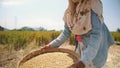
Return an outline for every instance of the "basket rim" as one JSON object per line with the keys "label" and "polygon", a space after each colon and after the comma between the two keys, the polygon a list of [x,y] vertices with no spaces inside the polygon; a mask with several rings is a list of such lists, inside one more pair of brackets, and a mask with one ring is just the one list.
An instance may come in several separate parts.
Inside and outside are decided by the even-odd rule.
{"label": "basket rim", "polygon": [[80,59],[80,55],[78,54],[74,51],[69,49],[63,48],[50,48],[48,49],[43,49],[37,50],[32,52],[27,55],[26,55],[18,62],[17,67],[18,68],[19,68],[19,66],[27,61],[32,58],[37,56],[41,54],[53,52],[61,52],[68,53],[76,57],[78,61]]}

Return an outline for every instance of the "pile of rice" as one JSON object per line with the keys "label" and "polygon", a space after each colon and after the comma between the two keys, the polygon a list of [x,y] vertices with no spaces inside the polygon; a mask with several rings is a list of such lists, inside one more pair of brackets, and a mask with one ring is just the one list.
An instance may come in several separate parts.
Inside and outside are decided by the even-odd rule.
{"label": "pile of rice", "polygon": [[21,64],[19,68],[69,68],[70,64],[71,66],[76,60],[77,62],[77,58],[72,55],[68,53],[58,52],[53,52],[49,53],[45,53],[35,57],[29,60],[22,64]]}

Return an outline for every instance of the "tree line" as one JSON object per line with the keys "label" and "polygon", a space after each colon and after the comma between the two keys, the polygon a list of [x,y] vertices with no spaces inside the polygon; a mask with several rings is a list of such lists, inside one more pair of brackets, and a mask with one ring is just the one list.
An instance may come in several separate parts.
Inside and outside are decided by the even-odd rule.
{"label": "tree line", "polygon": [[[25,26],[26,27],[23,27],[19,29],[12,29],[12,31],[16,30],[19,31],[47,31],[47,29],[45,29],[45,28],[40,26],[39,28],[33,28]],[[5,28],[1,26],[0,27],[0,31],[4,31],[11,30],[6,28]],[[116,28],[118,29],[114,32],[120,32],[120,28]],[[56,30],[52,30],[50,31],[54,31]]]}

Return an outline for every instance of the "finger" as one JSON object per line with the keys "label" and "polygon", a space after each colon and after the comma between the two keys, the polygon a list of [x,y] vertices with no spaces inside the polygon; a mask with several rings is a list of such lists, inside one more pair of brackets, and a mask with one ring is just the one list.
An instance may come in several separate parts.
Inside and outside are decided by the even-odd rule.
{"label": "finger", "polygon": [[46,47],[41,47],[41,50],[44,50],[45,48]]}
{"label": "finger", "polygon": [[76,64],[73,64],[69,67],[72,68],[76,68]]}
{"label": "finger", "polygon": [[40,49],[43,50],[48,48],[48,46],[44,46]]}
{"label": "finger", "polygon": [[48,49],[49,47],[50,46],[47,46],[43,47],[43,49]]}
{"label": "finger", "polygon": [[69,68],[76,68],[74,67],[70,67],[72,66],[68,67]]}

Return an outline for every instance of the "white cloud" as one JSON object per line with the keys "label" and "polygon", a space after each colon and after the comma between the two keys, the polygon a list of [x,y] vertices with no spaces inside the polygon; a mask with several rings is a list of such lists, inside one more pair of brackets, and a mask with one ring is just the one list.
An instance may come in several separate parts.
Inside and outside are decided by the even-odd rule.
{"label": "white cloud", "polygon": [[19,0],[15,1],[4,1],[0,2],[0,5],[5,6],[17,6],[25,4],[24,3],[24,1],[22,0]]}

